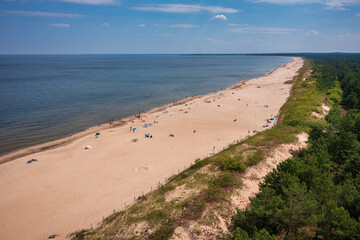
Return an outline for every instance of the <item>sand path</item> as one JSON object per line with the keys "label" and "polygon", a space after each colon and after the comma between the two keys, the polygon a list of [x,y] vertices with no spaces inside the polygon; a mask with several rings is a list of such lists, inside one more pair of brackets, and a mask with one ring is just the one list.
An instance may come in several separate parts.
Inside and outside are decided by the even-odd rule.
{"label": "sand path", "polygon": [[[1,194],[0,205],[0,239],[46,239],[49,234],[59,234],[58,239],[66,238],[67,234],[76,230],[94,226],[115,210],[123,210],[125,201],[128,205],[133,202],[134,196],[138,196],[149,191],[166,178],[190,165],[197,158],[203,158],[214,152],[218,152],[229,144],[246,137],[249,131],[262,130],[266,119],[276,114],[289,95],[291,85],[283,83],[292,80],[303,64],[302,58],[292,58],[291,62],[263,77],[247,81],[240,89],[229,89],[206,95],[183,104],[167,108],[168,113],[154,112],[143,116],[144,122],[137,120],[112,129],[103,130],[97,139],[93,133],[76,140],[68,145],[18,158],[14,160],[0,165],[0,190]],[[27,159],[35,158],[40,161],[26,164]],[[153,123],[153,126],[147,128],[141,127],[146,123]],[[138,128],[134,133],[129,131],[130,126]],[[150,133],[154,138],[145,138],[144,133]],[[87,150],[83,148],[88,145],[93,148]],[[131,142],[136,137],[139,142]],[[174,138],[168,135],[174,133]]]}

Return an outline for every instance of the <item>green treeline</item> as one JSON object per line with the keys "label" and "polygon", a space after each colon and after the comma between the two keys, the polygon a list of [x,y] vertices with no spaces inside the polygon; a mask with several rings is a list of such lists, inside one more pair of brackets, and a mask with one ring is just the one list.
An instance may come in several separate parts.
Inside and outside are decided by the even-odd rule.
{"label": "green treeline", "polygon": [[353,108],[360,109],[360,55],[338,54],[334,54],[332,55],[317,55],[308,57],[313,61],[314,69],[314,73],[318,80],[317,82],[320,89],[326,89],[335,87],[336,81],[339,81],[343,92],[343,100],[341,104],[347,108],[352,110]]}
{"label": "green treeline", "polygon": [[[359,110],[360,98],[360,55],[312,55],[306,57],[312,61],[314,73],[312,77],[316,79],[316,85],[318,89],[327,93],[328,97],[328,103],[332,104],[332,108],[326,118],[326,123],[312,126],[309,132],[309,148],[295,154],[294,157],[280,164],[274,171],[267,175],[264,182],[260,186],[260,193],[252,199],[250,209],[239,211],[233,217],[233,233],[224,239],[360,239],[360,116]],[[342,103],[349,110],[345,117],[341,117],[338,104]],[[343,92],[342,101],[336,96],[342,92],[339,88],[339,83]]]}

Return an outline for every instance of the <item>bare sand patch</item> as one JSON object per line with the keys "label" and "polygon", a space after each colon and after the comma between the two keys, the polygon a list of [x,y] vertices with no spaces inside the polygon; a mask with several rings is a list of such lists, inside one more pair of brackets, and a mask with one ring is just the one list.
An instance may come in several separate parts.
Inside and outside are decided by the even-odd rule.
{"label": "bare sand patch", "polygon": [[298,142],[294,144],[283,144],[276,148],[271,157],[269,157],[264,161],[255,166],[248,168],[243,177],[243,181],[244,185],[241,189],[237,190],[232,196],[232,205],[236,208],[240,209],[244,209],[248,206],[250,202],[249,198],[255,196],[259,191],[259,183],[263,181],[266,175],[274,169],[280,163],[286,160],[292,156],[292,152],[305,148],[307,144],[308,135],[306,133],[298,134]]}

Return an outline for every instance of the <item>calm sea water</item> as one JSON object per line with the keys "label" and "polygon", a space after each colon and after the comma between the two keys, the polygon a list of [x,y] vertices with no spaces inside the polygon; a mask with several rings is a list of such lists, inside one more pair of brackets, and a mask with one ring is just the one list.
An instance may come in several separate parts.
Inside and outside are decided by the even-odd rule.
{"label": "calm sea water", "polygon": [[190,96],[208,93],[230,86],[240,81],[264,75],[268,71],[278,67],[289,61],[289,58],[250,56],[212,56],[190,55],[10,55],[1,55],[0,63],[0,155],[18,149],[56,139],[109,120],[121,118]]}

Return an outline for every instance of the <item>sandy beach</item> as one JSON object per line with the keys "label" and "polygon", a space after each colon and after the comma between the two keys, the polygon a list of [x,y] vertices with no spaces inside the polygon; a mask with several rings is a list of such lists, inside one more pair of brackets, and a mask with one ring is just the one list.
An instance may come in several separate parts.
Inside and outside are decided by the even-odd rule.
{"label": "sandy beach", "polygon": [[[134,202],[134,198],[155,188],[159,182],[163,183],[169,177],[193,163],[198,158],[203,158],[219,151],[231,144],[246,137],[254,132],[266,129],[263,125],[268,124],[270,128],[275,122],[266,123],[266,119],[276,115],[288,97],[292,85],[284,82],[292,80],[304,63],[301,58],[293,57],[292,61],[262,77],[242,82],[228,89],[185,100],[177,104],[167,105],[142,114],[140,118],[130,117],[106,126],[96,127],[73,136],[19,151],[0,158],[0,189],[1,193],[0,206],[1,217],[0,222],[0,239],[47,239],[49,234],[58,234],[57,239],[66,239],[68,234],[79,229],[94,227],[113,211],[117,211]],[[33,158],[38,160],[27,165],[28,160]],[[153,137],[145,137],[146,133]],[[129,129],[137,128],[134,132]],[[101,135],[95,136],[96,131]],[[91,149],[84,148],[91,145]]]}

